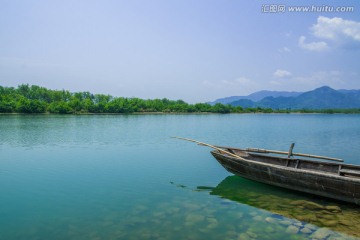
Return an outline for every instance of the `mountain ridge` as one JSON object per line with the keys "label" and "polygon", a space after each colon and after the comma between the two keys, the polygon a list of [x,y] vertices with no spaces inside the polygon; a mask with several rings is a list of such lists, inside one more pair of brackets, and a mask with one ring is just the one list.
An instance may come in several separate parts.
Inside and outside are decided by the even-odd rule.
{"label": "mountain ridge", "polygon": [[278,91],[262,90],[250,94],[246,96],[233,96],[222,98],[217,99],[214,101],[209,103],[213,105],[217,103],[228,104],[235,101],[239,100],[246,99],[256,102],[262,100],[263,98],[271,96],[276,97],[282,97],[280,96],[288,97],[297,96],[303,93],[303,92]]}
{"label": "mountain ridge", "polygon": [[[226,103],[235,106],[240,106],[244,108],[260,107],[264,108],[281,109],[334,109],[336,108],[343,109],[360,108],[360,90],[346,90],[344,89],[336,90],[328,86],[323,86],[313,90],[305,92],[290,92],[268,91],[266,92],[267,96],[257,101],[244,97],[232,102]],[[287,96],[286,93],[290,93]],[[251,96],[251,94],[247,96]]]}

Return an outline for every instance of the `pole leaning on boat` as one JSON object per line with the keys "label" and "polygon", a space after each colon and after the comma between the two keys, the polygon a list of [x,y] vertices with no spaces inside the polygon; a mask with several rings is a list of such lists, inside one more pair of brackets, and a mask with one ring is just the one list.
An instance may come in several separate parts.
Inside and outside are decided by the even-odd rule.
{"label": "pole leaning on boat", "polygon": [[191,139],[179,137],[174,136],[176,137],[172,137],[172,138],[176,138],[182,140],[193,142],[197,143],[198,145],[205,146],[215,149],[223,153],[225,153],[235,158],[239,159],[244,160],[243,158],[230,152],[225,150],[209,144],[198,141]]}
{"label": "pole leaning on boat", "polygon": [[176,138],[182,140],[193,142],[199,144],[197,145],[206,146],[215,149],[219,151],[227,154],[231,156],[239,159],[244,160],[243,158],[237,155],[223,149],[231,149],[250,152],[261,153],[270,153],[287,155],[294,156],[300,156],[304,157],[321,159],[339,162],[344,162],[344,160],[342,159],[323,156],[314,155],[301,153],[293,153],[292,151],[295,144],[292,144],[290,148],[289,152],[279,151],[275,150],[271,150],[256,148],[249,148],[243,149],[239,148],[229,147],[220,146],[212,145],[195,140],[181,137],[180,137],[175,136],[171,138]]}
{"label": "pole leaning on boat", "polygon": [[271,153],[275,154],[288,155],[289,157],[289,153],[291,150],[291,156],[299,156],[311,158],[321,159],[339,162],[344,162],[344,160],[342,159],[329,157],[325,156],[321,156],[309,154],[301,153],[293,153],[291,148],[289,151],[289,152],[273,150],[270,150],[258,148],[244,148],[246,149],[232,147],[224,146],[219,146],[215,145],[215,147],[220,148],[226,149],[230,149],[244,151],[258,153]]}
{"label": "pole leaning on boat", "polygon": [[[314,155],[301,153],[293,153],[290,155],[295,156],[299,156],[311,158],[314,158],[327,160],[340,162],[344,162],[344,160],[342,159],[334,158],[323,156]],[[280,151],[270,150],[255,148],[246,148],[245,150],[250,152],[265,153],[270,153],[281,154],[288,155],[289,153],[290,152],[286,152]]]}

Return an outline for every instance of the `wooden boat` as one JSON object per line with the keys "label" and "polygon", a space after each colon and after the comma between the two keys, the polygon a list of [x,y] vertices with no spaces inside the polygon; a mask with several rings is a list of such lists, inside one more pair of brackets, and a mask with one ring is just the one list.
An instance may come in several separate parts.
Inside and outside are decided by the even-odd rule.
{"label": "wooden boat", "polygon": [[[343,201],[360,205],[360,166],[342,163],[344,160],[333,158],[292,152],[294,145],[291,146],[289,152],[284,152],[271,150],[247,148],[243,149],[219,146],[215,146],[190,139],[180,138],[181,139],[198,143],[200,145],[206,146],[216,149],[210,152],[222,166],[227,170],[232,173],[245,178],[256,181],[276,186],[299,191]],[[327,161],[311,160],[313,159],[322,159]],[[286,154],[286,157],[280,156]],[[300,156],[307,158],[298,158]]]}

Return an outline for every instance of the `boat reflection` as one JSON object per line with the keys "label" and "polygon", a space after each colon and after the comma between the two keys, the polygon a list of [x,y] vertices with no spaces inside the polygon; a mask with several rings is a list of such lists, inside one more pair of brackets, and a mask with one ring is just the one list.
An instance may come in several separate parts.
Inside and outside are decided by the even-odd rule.
{"label": "boat reflection", "polygon": [[310,223],[319,227],[325,227],[335,231],[345,233],[352,236],[360,237],[360,233],[359,229],[360,223],[360,207],[355,205],[331,200],[280,188],[273,186],[249,180],[236,176],[229,176],[222,181],[216,188],[209,188],[200,186],[196,189],[209,191],[210,195],[214,195],[254,207],[272,212],[288,218],[296,219],[303,222]]}

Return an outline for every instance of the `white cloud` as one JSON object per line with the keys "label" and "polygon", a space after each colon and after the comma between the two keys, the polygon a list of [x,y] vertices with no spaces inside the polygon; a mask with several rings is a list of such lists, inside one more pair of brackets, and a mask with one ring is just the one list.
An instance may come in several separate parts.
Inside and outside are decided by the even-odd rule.
{"label": "white cloud", "polygon": [[318,52],[327,50],[328,49],[328,45],[327,43],[323,41],[317,42],[311,42],[307,43],[305,42],[306,38],[305,36],[301,36],[298,43],[301,48],[311,51],[318,51]]}
{"label": "white cloud", "polygon": [[360,22],[352,21],[343,19],[338,17],[330,18],[319,16],[317,20],[317,23],[313,25],[311,29],[314,36],[320,38],[332,40],[337,41],[342,41],[346,39],[360,42]]}
{"label": "white cloud", "polygon": [[274,77],[279,78],[288,78],[292,76],[291,72],[290,72],[286,70],[283,70],[279,69],[277,70],[273,73],[273,75]]}
{"label": "white cloud", "polygon": [[301,48],[311,51],[318,51],[318,52],[326,50],[332,47],[339,47],[351,49],[352,48],[360,48],[360,22],[352,21],[337,17],[331,18],[319,16],[316,23],[310,28],[310,32],[312,36],[318,39],[322,39],[322,41],[305,42],[306,38],[305,36],[301,36],[298,43]]}
{"label": "white cloud", "polygon": [[283,50],[283,51],[287,52],[291,52],[291,51],[288,47],[284,47]]}
{"label": "white cloud", "polygon": [[278,50],[280,51],[278,52],[283,53],[290,53],[291,51],[292,50],[287,47],[284,47]]}

